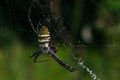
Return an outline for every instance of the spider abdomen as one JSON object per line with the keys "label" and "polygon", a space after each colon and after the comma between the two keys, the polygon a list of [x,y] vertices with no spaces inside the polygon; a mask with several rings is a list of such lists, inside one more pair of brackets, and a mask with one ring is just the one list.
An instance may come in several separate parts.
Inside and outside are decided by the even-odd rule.
{"label": "spider abdomen", "polygon": [[45,48],[49,47],[50,37],[50,33],[47,27],[46,26],[42,26],[40,30],[39,29],[38,37],[39,47],[44,48]]}

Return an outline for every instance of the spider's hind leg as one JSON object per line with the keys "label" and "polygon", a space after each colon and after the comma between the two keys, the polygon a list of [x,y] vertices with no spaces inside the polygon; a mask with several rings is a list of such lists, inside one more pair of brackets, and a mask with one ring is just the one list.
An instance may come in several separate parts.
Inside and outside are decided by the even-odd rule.
{"label": "spider's hind leg", "polygon": [[50,52],[49,52],[52,57],[62,66],[66,69],[72,72],[73,72],[79,68],[74,68],[70,66],[69,65],[64,63],[54,52],[50,49]]}
{"label": "spider's hind leg", "polygon": [[29,57],[34,57],[39,54],[39,55],[42,54],[41,49],[39,50],[34,53],[32,53],[34,54]]}
{"label": "spider's hind leg", "polygon": [[37,60],[37,59],[40,54],[40,53],[36,55],[35,54],[34,61],[35,63],[39,62],[43,62],[48,61],[50,60]]}
{"label": "spider's hind leg", "polygon": [[32,54],[34,55],[30,56],[31,57],[32,57],[35,59],[32,61],[36,63],[39,62],[49,61],[47,60],[37,60],[38,57],[41,53],[42,55],[41,49],[39,50]]}

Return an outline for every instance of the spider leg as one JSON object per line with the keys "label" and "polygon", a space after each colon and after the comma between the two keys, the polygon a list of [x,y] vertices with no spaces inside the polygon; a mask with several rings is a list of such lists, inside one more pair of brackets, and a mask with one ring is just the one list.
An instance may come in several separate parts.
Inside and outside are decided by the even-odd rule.
{"label": "spider leg", "polygon": [[42,26],[40,22],[42,21],[40,19],[37,25],[37,30],[36,30],[38,34],[39,30],[39,26]]}
{"label": "spider leg", "polygon": [[[64,18],[60,17],[56,23],[54,27],[56,28],[61,20],[62,19]],[[63,28],[58,31],[59,30],[55,30],[55,31],[57,34],[53,36],[59,36],[57,35],[66,27],[63,27]],[[56,37],[54,37],[54,38],[55,38]]]}
{"label": "spider leg", "polygon": [[35,30],[34,26],[30,17],[32,5],[33,4],[32,1],[28,11],[28,19],[32,28],[35,33],[38,33],[37,30]]}
{"label": "spider leg", "polygon": [[[54,27],[56,28],[61,20],[63,20],[63,18],[61,16],[56,23]],[[59,31],[55,31],[58,33],[62,33],[60,32],[62,31],[66,28],[65,27],[61,28]],[[58,35],[59,34],[55,35],[58,36]]]}
{"label": "spider leg", "polygon": [[62,17],[60,17],[56,23],[54,27],[56,27],[59,23],[61,21]]}
{"label": "spider leg", "polygon": [[37,59],[40,54],[42,54],[41,48],[40,50],[39,50],[32,54],[34,55],[30,56],[30,57],[34,57],[34,58],[33,62],[37,63],[38,62],[42,62],[47,61],[49,60],[37,60]]}
{"label": "spider leg", "polygon": [[[52,45],[55,38],[56,37],[60,34],[58,33],[60,33],[66,28],[64,27],[63,27],[59,30],[57,30],[55,29],[55,33],[54,33],[52,37],[53,41],[51,41],[50,45]],[[54,26],[54,28],[55,28],[57,27],[59,23],[59,22],[64,18],[60,17],[59,18]]]}
{"label": "spider leg", "polygon": [[50,48],[50,51],[49,52],[52,57],[61,65],[66,69],[72,72],[73,72],[78,69],[76,68],[71,67],[67,64],[66,64],[63,62],[62,61]]}
{"label": "spider leg", "polygon": [[35,63],[48,61],[50,60],[37,60],[37,59],[40,54],[41,53],[37,54],[34,58],[34,61]]}
{"label": "spider leg", "polygon": [[33,57],[39,54],[39,55],[42,54],[41,49],[39,50],[32,54],[34,55],[30,56],[31,57]]}

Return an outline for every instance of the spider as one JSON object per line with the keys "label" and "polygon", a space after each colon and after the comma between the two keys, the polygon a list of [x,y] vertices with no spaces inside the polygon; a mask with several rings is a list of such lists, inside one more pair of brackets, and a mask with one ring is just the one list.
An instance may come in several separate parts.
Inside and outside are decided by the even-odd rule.
{"label": "spider", "polygon": [[[48,61],[49,60],[44,60],[40,61],[42,60],[38,61],[37,59],[39,55],[44,54],[50,55],[53,59],[54,59],[62,66],[66,69],[72,72],[73,72],[78,68],[74,68],[70,66],[69,65],[64,63],[56,54],[57,50],[55,46],[54,46],[50,43],[51,39],[52,41],[49,29],[45,26],[40,24],[40,22],[38,23],[37,28],[36,30],[35,28],[30,17],[31,9],[32,5],[31,5],[28,12],[28,19],[33,30],[38,36],[38,41],[40,49],[38,51],[34,52],[32,56],[29,56],[35,58],[33,60],[35,63],[44,61]],[[41,27],[39,30],[39,25]],[[59,20],[58,21],[59,23]]]}

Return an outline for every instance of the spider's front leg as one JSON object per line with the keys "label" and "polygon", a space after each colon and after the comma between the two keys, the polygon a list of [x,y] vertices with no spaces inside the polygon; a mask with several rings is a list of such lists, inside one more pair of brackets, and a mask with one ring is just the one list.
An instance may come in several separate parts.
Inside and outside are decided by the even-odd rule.
{"label": "spider's front leg", "polygon": [[49,61],[47,60],[37,60],[37,59],[40,54],[42,54],[41,48],[40,50],[39,50],[32,54],[34,55],[30,56],[31,57],[32,57],[35,59],[33,60],[35,63],[40,62]]}

